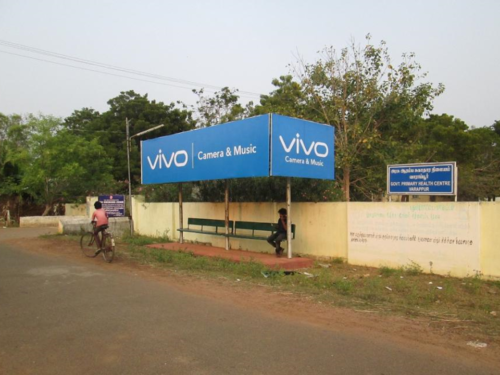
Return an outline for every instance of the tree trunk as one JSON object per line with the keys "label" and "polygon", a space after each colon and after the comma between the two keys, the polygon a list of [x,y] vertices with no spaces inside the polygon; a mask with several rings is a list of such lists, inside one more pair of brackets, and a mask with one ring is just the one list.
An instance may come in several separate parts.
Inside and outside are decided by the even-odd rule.
{"label": "tree trunk", "polygon": [[42,215],[43,216],[48,216],[51,212],[52,208],[52,204],[46,204],[45,207],[45,209]]}
{"label": "tree trunk", "polygon": [[342,189],[343,189],[345,201],[348,202],[350,201],[350,168],[348,167],[344,167],[343,170]]}

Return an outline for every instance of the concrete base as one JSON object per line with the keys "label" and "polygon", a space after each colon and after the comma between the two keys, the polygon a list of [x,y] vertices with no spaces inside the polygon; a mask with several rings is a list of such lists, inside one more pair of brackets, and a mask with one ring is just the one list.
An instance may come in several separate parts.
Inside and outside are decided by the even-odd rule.
{"label": "concrete base", "polygon": [[310,258],[295,257],[290,259],[286,258],[285,256],[278,258],[273,254],[252,252],[239,250],[226,250],[219,247],[207,246],[190,243],[185,243],[181,244],[176,242],[171,243],[151,244],[146,247],[163,249],[169,251],[183,251],[192,253],[197,256],[212,257],[226,259],[235,262],[257,262],[262,264],[271,269],[294,270],[309,268],[314,265],[314,260]]}
{"label": "concrete base", "polygon": [[65,216],[33,216],[31,217],[20,217],[20,227],[57,227],[61,219],[65,218]]}

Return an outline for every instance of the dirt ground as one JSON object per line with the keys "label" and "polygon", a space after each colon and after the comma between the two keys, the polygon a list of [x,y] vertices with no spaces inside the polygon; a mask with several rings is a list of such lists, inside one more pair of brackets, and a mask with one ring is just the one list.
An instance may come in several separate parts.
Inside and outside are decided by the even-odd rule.
{"label": "dirt ground", "polygon": [[[422,350],[428,350],[450,356],[467,357],[472,360],[500,366],[500,346],[498,342],[488,342],[487,338],[472,337],[445,327],[436,328],[429,320],[424,318],[414,319],[383,315],[370,311],[357,311],[350,309],[324,305],[313,301],[311,297],[281,291],[266,285],[256,285],[223,278],[216,279],[203,277],[203,275],[188,275],[169,269],[162,269],[136,263],[120,255],[120,248],[117,249],[117,256],[111,265],[106,263],[101,257],[93,258],[86,258],[82,255],[77,242],[68,240],[45,238],[28,239],[7,241],[28,251],[66,258],[79,262],[96,265],[106,269],[112,268],[121,272],[165,283],[183,292],[215,299],[219,301],[266,313],[285,319],[314,325],[334,332],[353,333],[370,337],[382,336],[407,347],[417,347]],[[487,343],[487,347],[480,349],[467,345],[468,342],[476,340]]]}

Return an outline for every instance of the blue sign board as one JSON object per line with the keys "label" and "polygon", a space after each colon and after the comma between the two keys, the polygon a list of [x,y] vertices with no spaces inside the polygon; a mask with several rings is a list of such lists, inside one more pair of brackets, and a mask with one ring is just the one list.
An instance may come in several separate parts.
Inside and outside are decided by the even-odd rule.
{"label": "blue sign board", "polygon": [[410,164],[402,165],[389,165],[387,168],[387,190],[389,195],[393,194],[408,195],[456,195],[456,162],[446,162],[444,163]]}
{"label": "blue sign board", "polygon": [[141,142],[141,158],[142,184],[148,184],[182,182],[253,177],[276,176],[334,179],[334,127],[273,114],[260,116],[158,138]]}
{"label": "blue sign board", "polygon": [[185,132],[141,142],[142,184],[182,182],[223,179],[266,176],[269,174],[269,115],[263,115],[247,119],[196,130]]}
{"label": "blue sign board", "polygon": [[325,179],[334,180],[334,128],[330,126],[293,118],[277,115],[272,115],[272,148],[271,171],[271,176],[281,176]]}
{"label": "blue sign board", "polygon": [[102,208],[106,211],[109,217],[125,217],[125,202],[124,195],[101,195],[97,198],[102,204]]}

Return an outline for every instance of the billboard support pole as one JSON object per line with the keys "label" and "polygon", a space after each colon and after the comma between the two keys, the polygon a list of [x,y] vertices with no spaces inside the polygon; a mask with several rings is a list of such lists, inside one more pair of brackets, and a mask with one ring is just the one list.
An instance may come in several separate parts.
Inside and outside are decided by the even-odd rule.
{"label": "billboard support pole", "polygon": [[291,180],[289,176],[287,179],[286,197],[287,201],[287,252],[287,256],[290,260],[292,257],[292,236],[291,227],[292,223],[291,208]]}
{"label": "billboard support pole", "polygon": [[185,242],[183,240],[183,202],[182,187],[182,183],[180,183],[178,184],[179,196],[179,230],[180,228],[179,243],[183,244],[181,243]]}
{"label": "billboard support pole", "polygon": [[227,178],[225,181],[225,249],[229,251],[229,181]]}
{"label": "billboard support pole", "polygon": [[154,127],[138,133],[134,135],[130,136],[129,125],[129,121],[126,117],[126,135],[127,155],[128,177],[129,203],[130,201],[130,233],[133,237],[134,233],[133,210],[132,198],[131,193],[132,195],[131,182],[131,172],[130,161],[131,139],[135,137],[140,136],[147,133],[160,128],[164,126],[164,124],[159,125]]}

